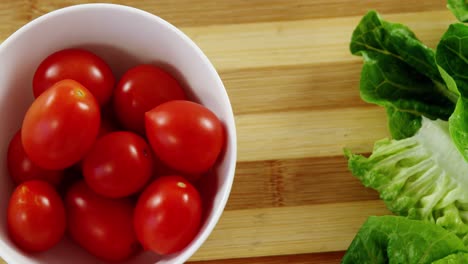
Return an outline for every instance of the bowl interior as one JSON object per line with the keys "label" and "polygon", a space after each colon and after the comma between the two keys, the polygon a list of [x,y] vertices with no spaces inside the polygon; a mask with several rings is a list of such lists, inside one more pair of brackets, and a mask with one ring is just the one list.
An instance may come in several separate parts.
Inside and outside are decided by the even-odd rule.
{"label": "bowl interior", "polygon": [[200,50],[181,32],[160,18],[140,10],[124,6],[104,4],[90,4],[65,8],[45,15],[31,22],[17,31],[0,46],[0,118],[2,122],[0,132],[0,174],[0,254],[8,263],[47,263],[52,264],[65,263],[102,263],[65,238],[59,245],[51,250],[40,254],[30,255],[18,250],[9,239],[6,230],[6,210],[9,196],[14,188],[7,171],[5,161],[9,140],[20,127],[24,115],[33,98],[32,91],[32,79],[35,69],[46,56],[60,49],[75,47],[85,48],[101,56],[111,67],[118,79],[127,69],[140,63],[151,63],[163,66],[178,78],[194,100],[200,102],[215,112],[225,125],[228,138],[225,153],[212,174],[205,178],[202,194],[208,208],[204,224],[195,240],[180,253],[163,257],[147,252],[138,256],[126,263],[181,263],[187,260],[198,248],[213,229],[223,210],[229,194],[234,174],[236,155],[236,140],[234,120],[230,103],[224,87],[215,70]]}

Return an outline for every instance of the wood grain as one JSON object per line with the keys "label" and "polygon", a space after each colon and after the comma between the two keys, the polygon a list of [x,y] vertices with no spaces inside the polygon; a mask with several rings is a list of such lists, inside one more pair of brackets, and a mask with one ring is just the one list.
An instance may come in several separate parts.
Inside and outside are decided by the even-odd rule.
{"label": "wood grain", "polygon": [[29,1],[25,0],[13,1],[7,0],[9,1],[0,1],[0,41],[2,41],[15,31],[25,24],[31,19],[30,14],[31,13],[30,8]]}
{"label": "wood grain", "polygon": [[[342,63],[329,63],[279,67],[275,67],[226,71],[221,72],[221,77],[231,98],[231,102],[234,107],[235,114],[245,114],[261,112],[273,112],[291,110],[338,108],[345,104],[349,107],[368,105],[360,99],[358,88],[362,63],[357,61]],[[257,100],[261,94],[263,100]]]}
{"label": "wood grain", "polygon": [[[440,0],[418,0],[403,4],[398,0],[379,1],[367,0],[353,2],[351,7],[349,1],[343,0],[320,0],[314,1],[292,0],[241,0],[233,1],[227,0],[221,1],[199,0],[126,0],[112,1],[107,0],[99,2],[116,3],[137,7],[158,15],[178,26],[203,26],[217,24],[230,24],[296,20],[349,16],[354,15],[360,15],[365,12],[371,7],[383,13],[394,13],[438,10],[442,8]],[[31,0],[33,17],[37,16],[56,9],[75,4],[96,2],[91,0],[80,1],[72,0]]]}
{"label": "wood grain", "polygon": [[350,174],[347,168],[347,162],[344,156],[308,158],[301,159],[243,162],[237,164],[235,180],[226,210],[232,210],[262,208],[283,207],[344,202],[376,200],[378,196],[377,192],[371,189],[364,188],[360,182]]}
{"label": "wood grain", "polygon": [[[286,263],[291,264],[309,264],[313,263],[328,264],[334,264],[339,263],[345,252],[328,252],[326,253],[320,253],[289,255],[282,256],[264,257],[247,258],[235,259],[230,259],[222,261],[222,263],[227,264],[243,264],[247,263],[252,264],[282,264]],[[213,260],[211,261],[206,261],[190,262],[196,264],[215,264],[221,262],[218,260]]]}
{"label": "wood grain", "polygon": [[[361,61],[356,57],[351,55],[348,48],[351,35],[361,16],[345,17],[321,19],[245,24],[219,25],[199,27],[183,27],[182,30],[187,34],[203,49],[219,71],[238,69],[278,66],[285,66],[318,64],[338,62]],[[415,13],[393,14],[386,15],[384,18],[388,20],[406,24],[411,28],[423,42],[432,47],[436,45],[443,33],[447,29],[449,24],[456,21],[450,12],[445,11],[436,11]],[[435,17],[437,17],[437,22],[427,23]]]}
{"label": "wood grain", "polygon": [[382,201],[360,201],[356,202],[311,205],[301,206],[225,211],[218,224],[216,230],[211,235],[200,250],[193,256],[192,260],[201,260],[235,258],[241,258],[257,256],[267,256],[337,251],[347,248],[359,228],[370,215],[384,215],[389,213]]}
{"label": "wood grain", "polygon": [[356,152],[370,152],[373,146],[373,142],[388,135],[385,113],[382,108],[372,107],[364,107],[362,108],[344,108],[325,110],[305,111],[294,111],[241,115],[236,115],[236,121],[238,136],[238,161],[272,160],[277,159],[288,159],[309,157],[332,156],[342,155],[344,146]]}
{"label": "wood grain", "polygon": [[[434,47],[444,32],[455,19],[445,6],[445,0],[431,0],[403,1],[397,0],[380,1],[364,0],[357,1],[341,0],[219,0],[124,0],[112,1],[106,0],[100,2],[112,2],[136,7],[160,16],[179,27],[201,47],[218,70],[229,94],[235,114],[238,137],[238,161],[235,180],[229,201],[219,223],[206,242],[193,257],[190,263],[209,264],[264,263],[268,264],[285,263],[301,264],[310,263],[338,263],[356,232],[368,216],[389,213],[375,191],[365,188],[349,173],[343,154],[344,146],[360,153],[370,153],[375,140],[389,136],[384,109],[363,102],[359,95],[359,82],[362,63],[360,58],[349,54],[349,42],[353,29],[368,10],[375,9],[387,20],[407,24],[426,45]],[[41,15],[65,6],[93,2],[89,0],[2,0],[0,4],[0,42],[24,24]]]}

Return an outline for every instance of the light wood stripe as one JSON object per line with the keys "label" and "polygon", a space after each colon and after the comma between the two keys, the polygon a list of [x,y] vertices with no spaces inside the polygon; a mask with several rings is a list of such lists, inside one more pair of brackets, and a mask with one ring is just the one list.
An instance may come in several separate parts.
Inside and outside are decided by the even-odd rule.
{"label": "light wood stripe", "polygon": [[[250,68],[295,65],[319,64],[337,62],[341,63],[361,60],[349,53],[349,43],[352,32],[363,15],[351,17],[280,22],[209,26],[201,27],[188,27],[182,28],[202,49],[211,60],[219,71]],[[391,14],[384,16],[384,19],[395,22],[403,23],[409,26],[423,42],[429,46],[434,47],[451,22],[455,22],[453,15],[448,11],[438,11],[400,14]],[[433,19],[437,17],[437,22],[427,23]]]}
{"label": "light wood stripe", "polygon": [[313,205],[293,207],[286,207],[225,211],[216,228],[205,243],[191,260],[202,260],[223,259],[278,255],[297,254],[320,252],[340,251],[346,249],[365,220],[371,215],[384,215],[389,213],[382,201],[361,201],[357,202]]}
{"label": "light wood stripe", "polygon": [[[234,1],[228,0],[217,1],[207,0],[125,0],[111,1],[107,0],[103,2],[119,3],[143,9],[160,16],[178,26],[184,26],[243,23],[297,20],[358,15],[364,13],[371,7],[383,13],[408,12],[415,12],[446,9],[444,3],[439,0],[421,0],[413,1],[403,4],[399,0],[379,1],[368,0],[360,1],[354,1],[351,8],[348,0],[319,0],[315,1],[293,0],[238,0]],[[33,6],[33,17],[56,9],[78,3],[95,2],[91,0],[82,1],[70,0],[65,1],[59,0],[37,0]]]}
{"label": "light wood stripe", "polygon": [[307,157],[342,156],[344,146],[355,152],[371,152],[374,141],[389,136],[385,112],[381,107],[372,107],[331,109],[312,111],[294,111],[241,115],[237,115],[236,120],[238,143],[238,162],[249,161],[287,159],[298,159]]}
{"label": "light wood stripe", "polygon": [[352,176],[347,167],[347,162],[344,156],[330,157],[309,158],[293,160],[283,160],[256,162],[244,162],[237,165],[236,174],[230,197],[225,210],[230,210],[293,206],[371,200],[378,200],[378,194],[374,190],[364,187],[356,178]]}
{"label": "light wood stripe", "polygon": [[[221,262],[224,264],[282,264],[315,264],[339,264],[345,252],[340,251],[338,252],[316,253],[308,254],[288,255],[284,256],[264,257],[251,258],[231,259],[225,260]],[[208,261],[190,262],[187,264],[212,264],[221,263],[217,259],[212,261]]]}
{"label": "light wood stripe", "polygon": [[260,112],[313,108],[336,108],[344,106],[350,107],[367,105],[359,97],[359,85],[360,73],[362,65],[361,60],[352,62],[303,65],[298,66],[278,67],[240,70],[221,72],[221,77],[231,99],[235,114],[244,114]]}

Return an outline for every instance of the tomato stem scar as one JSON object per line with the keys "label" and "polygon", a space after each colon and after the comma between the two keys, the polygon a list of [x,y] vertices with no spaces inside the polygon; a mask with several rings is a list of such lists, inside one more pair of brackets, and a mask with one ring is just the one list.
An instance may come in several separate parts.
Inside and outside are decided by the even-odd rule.
{"label": "tomato stem scar", "polygon": [[85,95],[86,94],[82,91],[84,90],[79,89],[75,89],[75,91],[76,95],[80,97],[84,97]]}

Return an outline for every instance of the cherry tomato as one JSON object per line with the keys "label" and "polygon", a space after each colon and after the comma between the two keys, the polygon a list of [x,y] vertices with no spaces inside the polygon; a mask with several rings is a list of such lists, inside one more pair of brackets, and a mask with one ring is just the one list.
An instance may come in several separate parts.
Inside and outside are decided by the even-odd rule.
{"label": "cherry tomato", "polygon": [[64,206],[60,197],[51,185],[43,181],[35,180],[31,180],[23,183],[15,189],[10,199],[7,211],[7,223],[9,235],[16,245],[27,252],[40,252],[48,250],[57,244],[62,238],[65,232],[66,226],[66,219]]}
{"label": "cherry tomato", "polygon": [[169,73],[158,67],[150,65],[140,65],[131,69],[125,73],[119,82],[114,93],[113,101],[115,112],[121,124],[127,129],[138,133],[142,135],[145,133],[144,120],[144,113],[165,102],[173,100],[182,100],[186,99],[186,95],[177,81]]}
{"label": "cherry tomato", "polygon": [[59,185],[63,177],[63,170],[50,170],[44,169],[38,166],[29,159],[24,150],[21,140],[21,130],[19,130],[12,139],[9,144],[7,156],[7,161],[8,171],[13,180],[17,184],[19,184],[26,181],[35,179],[38,180],[43,180],[51,184],[56,187]]}
{"label": "cherry tomato", "polygon": [[115,84],[115,79],[109,66],[98,56],[88,51],[81,49],[66,49],[54,53],[47,57],[38,67],[34,75],[33,82],[33,91],[36,98],[46,90],[59,81],[66,79],[72,79],[78,82],[88,89],[95,97],[100,105],[103,105],[110,100]]}
{"label": "cherry tomato", "polygon": [[126,259],[133,255],[141,248],[138,242],[133,226],[133,206],[131,202],[128,198],[114,199],[106,198],[95,193],[88,187],[84,181],[79,181],[72,186],[66,195],[65,202],[67,211],[68,227],[68,232],[73,240],[87,251],[96,256],[107,261],[121,261]]}
{"label": "cherry tomato", "polygon": [[181,250],[191,242],[198,232],[201,220],[202,210],[201,198],[197,190],[184,178],[180,176],[164,176],[157,179],[146,188],[139,198],[134,213],[134,227],[138,238],[143,247],[159,254],[171,254]]}
{"label": "cherry tomato", "polygon": [[134,133],[125,131],[119,131],[110,133],[98,139],[93,147],[83,161],[83,175],[88,185],[98,194],[109,197],[124,197],[135,193],[141,190],[149,180],[153,173],[153,155],[150,147],[143,138]]}
{"label": "cherry tomato", "polygon": [[100,112],[99,107],[94,97],[87,89],[77,82],[70,80],[64,80],[57,83],[39,96],[32,104],[28,110],[23,121],[22,130],[22,141],[24,149],[29,158],[40,167],[57,170],[66,168],[79,161],[90,149],[95,141],[98,134],[100,123]]}
{"label": "cherry tomato", "polygon": [[192,174],[200,174],[206,172],[216,161],[221,151],[224,140],[224,132],[222,124],[215,114],[205,107],[197,103],[186,101],[172,101],[162,104],[146,113],[146,133],[153,150],[159,158],[170,166],[182,172]]}

